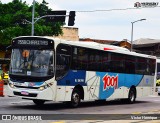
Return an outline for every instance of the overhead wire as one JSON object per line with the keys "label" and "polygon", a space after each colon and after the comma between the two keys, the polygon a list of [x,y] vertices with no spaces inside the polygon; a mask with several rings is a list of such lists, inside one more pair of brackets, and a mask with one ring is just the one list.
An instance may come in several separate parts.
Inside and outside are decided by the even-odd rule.
{"label": "overhead wire", "polygon": [[160,6],[155,6],[157,7],[147,7],[133,8],[129,8],[115,9],[109,9],[95,10],[87,10],[77,11],[75,11],[80,13],[83,12],[103,12],[107,11],[105,12],[110,11],[119,11],[132,10],[144,9],[151,8],[155,8],[160,7]]}

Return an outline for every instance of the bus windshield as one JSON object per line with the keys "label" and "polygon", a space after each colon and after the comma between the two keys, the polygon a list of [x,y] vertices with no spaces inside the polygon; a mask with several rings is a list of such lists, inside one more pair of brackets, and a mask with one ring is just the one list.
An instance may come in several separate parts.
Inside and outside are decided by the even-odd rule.
{"label": "bus windshield", "polygon": [[52,76],[54,75],[53,71],[53,58],[54,54],[53,50],[44,50],[22,49],[12,49],[12,53],[11,60],[12,61],[10,67],[10,76],[15,75],[20,77],[20,76],[37,77],[44,78],[42,77]]}

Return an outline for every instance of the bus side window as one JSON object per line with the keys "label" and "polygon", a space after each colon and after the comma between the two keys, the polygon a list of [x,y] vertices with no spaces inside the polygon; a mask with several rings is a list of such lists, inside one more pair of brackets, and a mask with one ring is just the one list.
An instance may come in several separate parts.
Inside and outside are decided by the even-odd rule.
{"label": "bus side window", "polygon": [[70,63],[71,65],[70,61],[71,63],[71,47],[64,45],[60,44],[57,46],[56,57],[56,80],[58,80],[62,78],[66,75],[70,68]]}
{"label": "bus side window", "polygon": [[138,74],[144,74],[145,72],[145,68],[146,62],[145,64],[144,58],[138,57],[136,59],[136,69],[135,73]]}
{"label": "bus side window", "polygon": [[88,70],[95,71],[101,71],[102,67],[101,53],[100,51],[93,50],[89,50],[88,54],[89,53],[88,67]]}
{"label": "bus side window", "polygon": [[87,70],[88,66],[88,53],[86,48],[74,47],[73,50],[72,64],[71,67],[73,70]]}
{"label": "bus side window", "polygon": [[136,59],[132,56],[126,55],[125,62],[125,69],[126,67],[125,72],[131,74],[135,74],[135,66],[136,68],[135,63]]}

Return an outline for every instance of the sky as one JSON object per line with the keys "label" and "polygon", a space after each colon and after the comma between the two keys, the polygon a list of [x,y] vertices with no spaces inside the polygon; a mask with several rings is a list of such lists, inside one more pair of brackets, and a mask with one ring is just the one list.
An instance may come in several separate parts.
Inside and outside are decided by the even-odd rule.
{"label": "sky", "polygon": [[[132,26],[131,22],[142,19],[146,19],[147,20],[141,21],[139,21],[133,24],[133,40],[139,39],[141,38],[160,39],[160,7],[149,8],[135,9],[123,10],[103,11],[101,10],[122,9],[131,8],[135,8],[134,3],[138,2],[142,3],[143,2],[158,2],[158,6],[160,6],[160,0],[47,0],[45,1],[49,3],[48,6],[53,10],[66,10],[67,12],[72,11],[76,11],[75,24],[73,27],[79,28],[79,37],[82,38],[88,38],[106,40],[113,40],[120,41],[124,39],[128,39],[130,42],[131,38],[131,32]],[[1,0],[2,3],[7,3],[13,1],[11,0]],[[33,0],[23,0],[21,1],[25,1],[29,4],[32,4]],[[65,27],[67,27],[68,19],[67,17],[66,19],[66,23]],[[99,10],[101,11],[87,12],[88,11],[92,11],[94,10]],[[42,2],[42,0],[35,0],[38,2]]]}

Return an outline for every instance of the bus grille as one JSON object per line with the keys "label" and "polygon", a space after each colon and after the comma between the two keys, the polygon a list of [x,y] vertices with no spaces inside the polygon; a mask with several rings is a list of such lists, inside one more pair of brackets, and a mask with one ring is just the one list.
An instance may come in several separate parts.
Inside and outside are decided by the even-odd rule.
{"label": "bus grille", "polygon": [[19,92],[15,92],[14,90],[13,94],[14,92],[14,95],[20,96],[33,97],[37,97],[37,94],[35,93],[29,93],[28,95],[24,95]]}
{"label": "bus grille", "polygon": [[32,89],[38,89],[40,87],[30,87],[26,86],[28,87],[23,86],[19,86],[15,85],[15,87],[19,88],[23,88]]}

